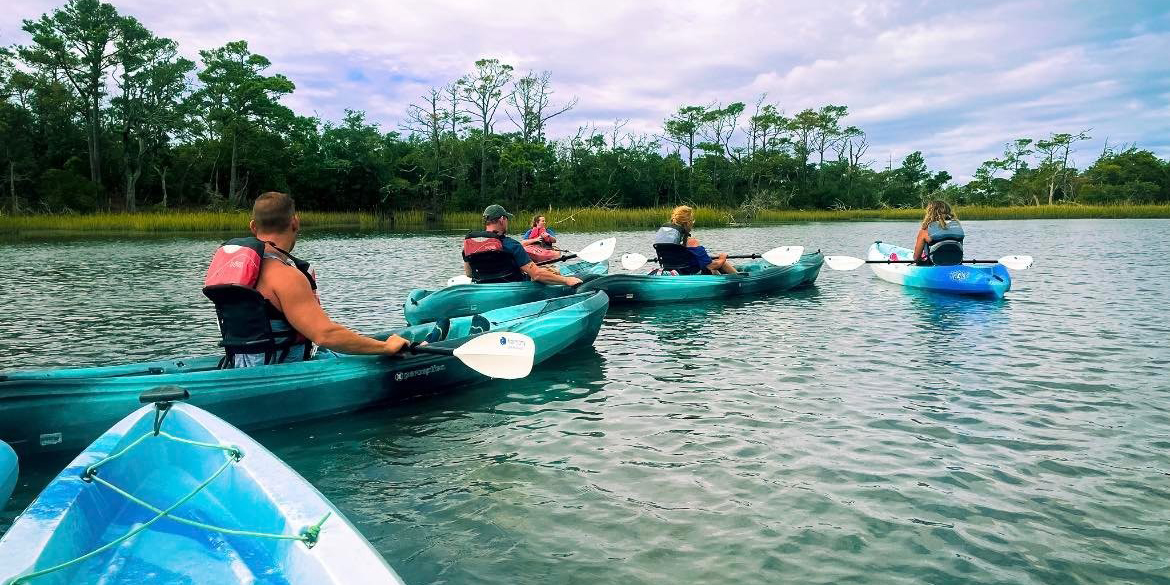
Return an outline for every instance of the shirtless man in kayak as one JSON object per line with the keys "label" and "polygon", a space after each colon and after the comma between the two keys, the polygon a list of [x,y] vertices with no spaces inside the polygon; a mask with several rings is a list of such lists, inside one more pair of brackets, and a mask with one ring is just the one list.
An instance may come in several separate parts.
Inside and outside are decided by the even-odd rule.
{"label": "shirtless man in kayak", "polygon": [[556,284],[575,286],[583,282],[580,278],[562,276],[556,271],[538,266],[531,260],[521,244],[506,235],[509,222],[513,215],[507,212],[502,206],[493,204],[487,207],[483,214],[484,230],[471,232],[465,237],[463,247],[464,273],[478,283],[495,282],[512,282],[530,280],[546,284]]}
{"label": "shirtless man in kayak", "polygon": [[[383,341],[360,335],[330,319],[319,303],[314,276],[307,263],[290,255],[299,234],[300,224],[291,196],[277,192],[267,192],[256,198],[249,227],[255,237],[231,240],[218,250],[207,275],[204,292],[215,303],[225,347],[231,360],[230,367],[243,367],[309,359],[313,344],[344,354],[397,354],[410,344],[405,338],[394,335]],[[233,272],[244,266],[255,266],[256,256],[260,256],[258,274]]]}

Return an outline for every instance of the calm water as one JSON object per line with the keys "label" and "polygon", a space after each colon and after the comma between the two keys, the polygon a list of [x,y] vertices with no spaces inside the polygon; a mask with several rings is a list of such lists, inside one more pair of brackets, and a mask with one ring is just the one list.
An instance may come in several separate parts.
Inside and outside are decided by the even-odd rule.
{"label": "calm water", "polygon": [[[822,273],[815,288],[775,297],[611,311],[594,349],[555,358],[521,381],[489,383],[376,411],[255,433],[257,438],[317,486],[349,516],[409,583],[842,583],[1170,583],[1170,326],[1166,321],[1170,221],[967,221],[970,256],[1035,255],[1035,268],[1014,274],[1013,289],[1002,302],[918,293],[879,281],[866,269]],[[218,238],[105,240],[0,243],[0,259],[8,271],[0,295],[0,368],[97,364],[209,353],[217,337],[210,304],[198,293],[206,261]],[[438,285],[460,269],[455,235],[336,237],[308,234],[296,251],[318,267],[324,304],[339,321],[367,332],[402,325],[400,304],[409,288]],[[702,231],[707,246],[749,253],[788,243],[859,256],[873,239],[905,241],[915,230],[911,223],[851,223]],[[65,462],[26,460],[20,488],[0,519],[4,527]],[[649,252],[641,234],[621,233],[618,250]],[[562,240],[573,248],[608,234],[572,234]]]}

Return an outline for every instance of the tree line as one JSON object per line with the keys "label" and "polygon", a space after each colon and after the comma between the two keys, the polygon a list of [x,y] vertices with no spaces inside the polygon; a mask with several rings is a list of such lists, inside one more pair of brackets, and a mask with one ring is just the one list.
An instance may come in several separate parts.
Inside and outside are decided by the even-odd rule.
{"label": "tree line", "polygon": [[1003,155],[981,164],[967,184],[956,184],[947,172],[929,170],[921,151],[874,167],[865,131],[847,123],[848,107],[830,104],[789,115],[765,94],[752,101],[681,106],[665,120],[659,134],[645,135],[624,131],[626,121],[580,127],[574,135],[555,138],[548,134],[549,122],[577,106],[577,99],[558,100],[550,72],[520,72],[496,59],[480,59],[461,77],[424,93],[408,108],[399,127],[384,130],[360,111],[347,110],[340,123],[299,115],[280,103],[296,86],[242,40],[200,51],[198,64],[180,55],[176,41],[155,35],[139,21],[98,0],[74,0],[22,25],[31,41],[0,50],[0,209],[12,213],[244,207],[257,193],[272,189],[292,192],[303,209],[377,211],[420,209],[431,215],[456,210],[477,210],[494,201],[516,209],[577,206],[642,207],[687,203],[755,210],[769,208],[868,208],[917,206],[936,196],[961,204],[1036,205],[1063,202],[1170,203],[1170,162],[1135,146],[1108,147],[1083,171],[1070,164],[1077,145],[1089,139],[1089,129],[1007,141]]}

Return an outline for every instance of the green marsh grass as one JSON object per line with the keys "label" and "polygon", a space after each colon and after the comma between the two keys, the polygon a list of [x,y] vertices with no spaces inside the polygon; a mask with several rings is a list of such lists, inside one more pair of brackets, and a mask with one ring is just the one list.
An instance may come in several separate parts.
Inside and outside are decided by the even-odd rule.
{"label": "green marsh grass", "polygon": [[[173,211],[162,213],[109,213],[82,215],[0,215],[0,234],[71,233],[121,233],[234,232],[246,229],[249,217],[247,212]],[[763,210],[750,217],[740,209],[696,208],[696,224],[701,227],[718,227],[740,225],[764,225],[789,222],[894,220],[917,221],[923,216],[920,209],[830,210]],[[388,217],[366,212],[301,212],[302,225],[308,229],[350,229],[380,231],[462,230],[476,227],[481,219],[476,212],[456,212],[444,214],[435,221],[428,223],[422,211],[396,211],[392,226]],[[960,218],[966,220],[1014,219],[1143,218],[1170,218],[1170,205],[1071,205],[1000,207],[969,206],[956,208]],[[576,208],[539,210],[555,230],[578,232],[653,228],[668,221],[671,207],[622,209]],[[516,214],[512,231],[518,232],[529,224],[534,212],[524,211]]]}

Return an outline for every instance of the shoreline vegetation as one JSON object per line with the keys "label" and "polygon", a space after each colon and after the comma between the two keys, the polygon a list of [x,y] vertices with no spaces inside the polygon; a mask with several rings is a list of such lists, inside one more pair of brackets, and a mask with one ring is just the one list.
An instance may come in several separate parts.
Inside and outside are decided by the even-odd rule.
{"label": "shoreline vegetation", "polygon": [[[21,235],[107,233],[224,233],[245,230],[250,216],[246,211],[170,211],[166,212],[113,213],[67,215],[0,215],[0,235]],[[858,209],[842,210],[759,210],[751,214],[732,208],[698,208],[696,212],[696,224],[701,227],[759,226],[803,222],[864,221],[920,221],[922,212],[919,208]],[[400,211],[391,216],[366,212],[306,212],[300,213],[305,229],[343,229],[404,232],[471,229],[481,222],[476,212],[453,212],[441,214],[428,221],[423,211]],[[961,219],[969,220],[1170,218],[1170,205],[1042,205],[1038,206],[968,206],[957,209]],[[669,215],[670,207],[617,209],[591,208],[550,209],[538,211],[548,217],[551,227],[563,232],[580,232],[653,228],[663,223]],[[517,212],[517,223],[523,227],[534,212]]]}

